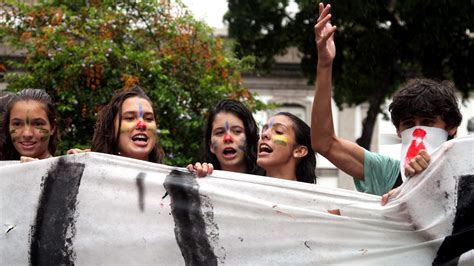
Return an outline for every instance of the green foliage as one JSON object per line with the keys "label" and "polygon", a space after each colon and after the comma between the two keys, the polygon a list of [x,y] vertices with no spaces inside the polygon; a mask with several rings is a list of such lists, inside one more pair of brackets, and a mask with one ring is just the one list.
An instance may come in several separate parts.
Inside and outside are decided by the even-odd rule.
{"label": "green foliage", "polygon": [[267,69],[272,65],[274,55],[283,53],[290,42],[289,36],[285,32],[285,25],[290,19],[284,10],[288,5],[288,0],[269,0],[265,1],[243,0],[228,0],[228,4],[229,10],[223,18],[229,22],[229,37],[235,38],[237,42],[235,48],[237,56],[241,58],[247,55],[255,56],[255,65],[261,69]]}
{"label": "green foliage", "polygon": [[[474,6],[470,0],[449,1],[400,0],[396,1],[352,0],[350,1],[322,1],[332,5],[332,23],[338,27],[335,37],[337,55],[334,64],[334,98],[339,107],[367,102],[370,106],[362,135],[364,148],[370,146],[370,140],[376,115],[381,112],[380,106],[391,96],[406,79],[421,76],[438,80],[453,80],[465,97],[474,89],[474,52],[474,38],[472,34],[474,30]],[[286,6],[287,1],[263,0],[259,1],[229,1],[229,10],[226,16],[230,29],[240,29],[231,36],[244,43],[238,51],[238,55],[253,55],[264,61],[291,46],[298,47],[303,54],[301,66],[310,83],[314,82],[317,58],[314,31],[314,27],[318,14],[318,1],[310,0],[295,0],[300,9],[293,18],[284,19],[285,15],[280,13]],[[276,15],[275,20],[260,20],[261,13]],[[249,21],[255,23],[248,27]],[[259,50],[266,52],[255,52]]]}
{"label": "green foliage", "polygon": [[153,102],[160,131],[160,142],[166,153],[165,164],[184,165],[198,159],[204,120],[207,110],[224,97],[243,100],[253,111],[265,108],[248,90],[242,87],[240,76],[241,63],[223,45],[223,41],[213,37],[210,29],[202,23],[195,21],[182,5],[161,5],[153,1],[90,1],[89,6],[80,1],[46,1],[41,4],[31,7],[12,4],[4,25],[0,30],[0,36],[13,47],[25,51],[27,59],[20,63],[9,62],[8,68],[16,67],[26,70],[26,73],[17,74],[11,73],[6,76],[10,90],[16,91],[27,87],[44,88],[53,98],[60,116],[61,140],[60,153],[72,147],[89,147],[97,114],[116,92],[137,84],[146,90]]}

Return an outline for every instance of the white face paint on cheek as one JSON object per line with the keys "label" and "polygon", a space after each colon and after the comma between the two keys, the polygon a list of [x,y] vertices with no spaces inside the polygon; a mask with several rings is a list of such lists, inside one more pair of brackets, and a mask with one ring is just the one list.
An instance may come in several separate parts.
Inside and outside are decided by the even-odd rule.
{"label": "white face paint on cheek", "polygon": [[240,139],[238,140],[239,146],[238,146],[241,151],[245,153],[247,149],[247,145],[246,138],[242,136],[243,137],[239,137]]}

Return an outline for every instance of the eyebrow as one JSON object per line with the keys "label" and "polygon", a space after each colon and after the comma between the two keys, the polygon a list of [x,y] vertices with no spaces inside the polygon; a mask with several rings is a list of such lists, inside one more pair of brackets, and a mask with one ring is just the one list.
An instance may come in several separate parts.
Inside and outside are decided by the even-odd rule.
{"label": "eyebrow", "polygon": [[[289,127],[281,123],[274,123],[273,122],[272,127],[279,126],[283,127],[287,129],[289,129]],[[263,125],[263,128],[268,128],[268,124],[264,124],[266,125]]]}

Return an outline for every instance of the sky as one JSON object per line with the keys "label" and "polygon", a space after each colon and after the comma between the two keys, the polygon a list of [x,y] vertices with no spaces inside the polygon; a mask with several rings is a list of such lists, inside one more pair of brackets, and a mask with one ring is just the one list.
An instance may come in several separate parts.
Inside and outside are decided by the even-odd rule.
{"label": "sky", "polygon": [[194,15],[194,17],[200,20],[204,20],[207,24],[213,28],[224,28],[223,17],[228,8],[227,0],[181,0],[190,10]]}
{"label": "sky", "polygon": [[[194,17],[200,20],[204,20],[207,24],[213,28],[219,29],[224,28],[223,17],[226,12],[228,8],[227,0],[181,0],[190,10],[194,15]],[[287,9],[290,13],[295,13],[298,9],[297,5],[294,0],[290,0]]]}

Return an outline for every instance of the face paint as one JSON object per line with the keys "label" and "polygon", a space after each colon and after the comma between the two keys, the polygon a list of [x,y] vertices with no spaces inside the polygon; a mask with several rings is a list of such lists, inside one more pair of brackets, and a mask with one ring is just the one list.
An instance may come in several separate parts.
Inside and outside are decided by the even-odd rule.
{"label": "face paint", "polygon": [[15,148],[20,155],[41,159],[48,158],[50,155],[48,148],[49,142],[54,128],[50,123],[48,118],[47,111],[42,103],[37,101],[20,101],[14,104],[11,110],[11,114],[9,128],[10,136]]}
{"label": "face paint", "polygon": [[50,136],[51,135],[49,130],[41,127],[37,127],[38,131],[43,135],[41,138],[42,141],[46,141],[49,140]]}
{"label": "face paint", "polygon": [[230,134],[230,126],[227,120],[225,122],[225,128],[226,132],[223,139],[225,143],[226,142],[231,142],[232,140],[232,138]]}
{"label": "face paint", "polygon": [[246,138],[242,138],[240,142],[238,147],[241,151],[245,153],[246,151],[247,142],[246,144]]}
{"label": "face paint", "polygon": [[139,118],[139,120],[136,125],[136,128],[142,130],[146,130],[147,128],[146,124],[143,121],[143,109],[142,105],[140,101],[140,98],[137,98],[139,115],[138,120]]}
{"label": "face paint", "polygon": [[273,125],[274,119],[275,118],[272,118],[269,123],[268,126],[269,129],[271,129]]}
{"label": "face paint", "polygon": [[273,136],[272,137],[272,141],[276,144],[277,144],[281,145],[286,146],[288,142],[288,140],[285,136],[279,135],[275,135]]}
{"label": "face paint", "polygon": [[231,136],[227,131],[223,139],[225,143],[226,142],[231,142],[232,141],[232,137]]}
{"label": "face paint", "polygon": [[146,130],[147,128],[146,122],[145,124],[143,121],[144,120],[139,120],[137,123],[136,127],[137,129]]}
{"label": "face paint", "polygon": [[140,98],[138,98],[138,103],[139,115],[139,119],[142,119],[143,117],[143,108],[140,101]]}
{"label": "face paint", "polygon": [[133,124],[135,123],[130,122],[122,121],[120,131],[121,135],[123,133],[129,133],[133,131],[136,125]]}
{"label": "face paint", "polygon": [[10,134],[12,142],[12,143],[16,143],[19,139],[19,136],[17,136],[16,131],[16,129],[12,129],[11,131],[10,129]]}
{"label": "face paint", "polygon": [[213,141],[212,140],[211,145],[213,148],[213,149],[217,149],[218,145],[216,141]]}

